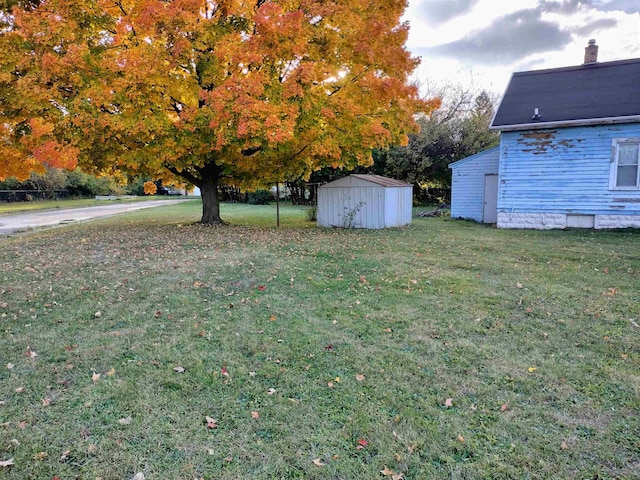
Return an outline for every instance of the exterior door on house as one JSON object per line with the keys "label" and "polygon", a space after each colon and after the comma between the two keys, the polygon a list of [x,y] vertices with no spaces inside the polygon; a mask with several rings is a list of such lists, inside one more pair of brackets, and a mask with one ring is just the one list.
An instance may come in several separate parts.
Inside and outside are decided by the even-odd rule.
{"label": "exterior door on house", "polygon": [[497,223],[497,210],[498,188],[498,175],[494,174],[486,174],[484,177],[484,192],[483,215],[483,223]]}

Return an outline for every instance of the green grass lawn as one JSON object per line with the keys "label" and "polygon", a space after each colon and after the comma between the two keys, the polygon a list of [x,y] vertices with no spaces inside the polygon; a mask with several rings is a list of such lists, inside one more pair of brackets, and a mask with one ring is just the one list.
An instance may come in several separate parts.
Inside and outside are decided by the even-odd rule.
{"label": "green grass lawn", "polygon": [[379,231],[348,231],[312,228],[304,220],[304,209],[283,207],[283,228],[275,230],[275,206],[223,205],[223,214],[232,226],[210,227],[193,224],[201,212],[196,201],[0,240],[0,463],[1,479],[130,479],[139,471],[148,479],[534,479],[640,479],[640,231],[500,231],[472,223],[417,217],[411,227]]}

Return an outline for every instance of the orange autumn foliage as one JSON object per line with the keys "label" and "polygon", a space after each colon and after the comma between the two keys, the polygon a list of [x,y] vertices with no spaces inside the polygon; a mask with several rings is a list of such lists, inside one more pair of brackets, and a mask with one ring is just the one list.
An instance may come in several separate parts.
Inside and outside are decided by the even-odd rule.
{"label": "orange autumn foliage", "polygon": [[357,0],[328,2],[316,0],[126,0],[48,0],[15,7],[0,34],[0,129],[0,160],[0,176],[25,171],[42,163],[71,168],[77,163],[87,171],[102,172],[124,171],[170,180],[175,177],[201,188],[203,195],[203,223],[220,222],[217,194],[219,181],[247,187],[307,176],[326,166],[349,168],[372,163],[371,150],[407,142],[407,135],[418,129],[413,116],[418,112],[428,113],[439,105],[437,99],[425,101],[408,79],[418,63],[404,48],[409,26],[400,22],[407,0]]}
{"label": "orange autumn foliage", "polygon": [[144,182],[143,189],[145,195],[155,195],[157,192],[157,187],[155,183],[150,181]]}

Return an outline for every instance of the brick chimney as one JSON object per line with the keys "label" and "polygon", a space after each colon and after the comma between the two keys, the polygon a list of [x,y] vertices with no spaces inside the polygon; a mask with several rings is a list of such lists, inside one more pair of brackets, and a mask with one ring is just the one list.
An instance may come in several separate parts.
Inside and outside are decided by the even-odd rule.
{"label": "brick chimney", "polygon": [[588,64],[597,63],[598,51],[599,47],[596,44],[596,39],[590,39],[586,48],[585,46],[584,64]]}

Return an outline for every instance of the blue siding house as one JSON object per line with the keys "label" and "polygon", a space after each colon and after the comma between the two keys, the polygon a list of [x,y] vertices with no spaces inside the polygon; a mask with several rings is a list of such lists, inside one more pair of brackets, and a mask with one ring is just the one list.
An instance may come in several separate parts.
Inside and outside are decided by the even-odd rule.
{"label": "blue siding house", "polygon": [[[579,66],[514,73],[490,127],[501,131],[498,174],[497,223],[498,228],[526,228],[547,229],[572,227],[587,228],[613,228],[640,227],[640,59],[598,63],[596,42],[591,40],[585,51],[585,63]],[[452,191],[452,211],[456,202]]]}

